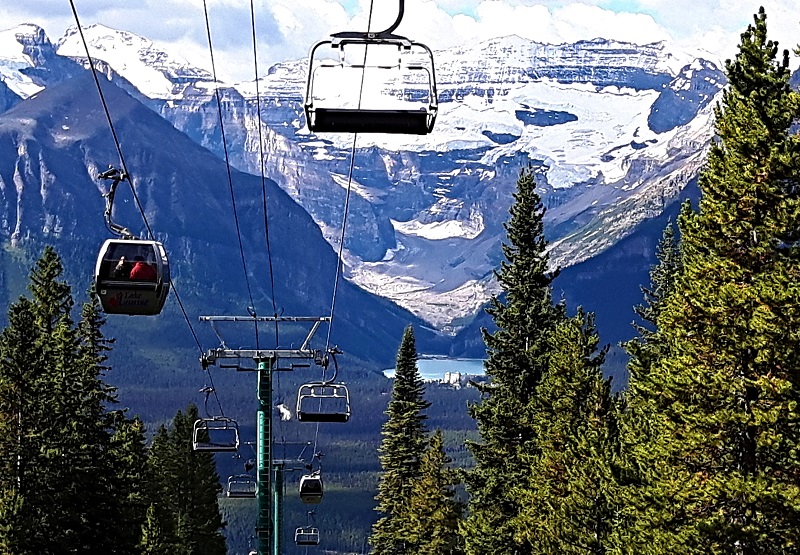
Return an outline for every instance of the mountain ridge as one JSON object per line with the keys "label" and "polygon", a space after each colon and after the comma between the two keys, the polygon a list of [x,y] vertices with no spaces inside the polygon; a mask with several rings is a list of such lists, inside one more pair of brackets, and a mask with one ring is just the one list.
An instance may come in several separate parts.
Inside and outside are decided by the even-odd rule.
{"label": "mountain ridge", "polygon": [[[0,115],[0,238],[19,249],[32,241],[85,245],[81,265],[89,278],[99,244],[107,235],[103,222],[105,184],[96,180],[97,173],[119,158],[89,73],[53,86]],[[157,239],[164,243],[170,255],[173,279],[191,309],[243,313],[249,301],[241,300],[244,280],[231,211],[225,164],[119,88],[106,81],[103,89],[137,194]],[[307,213],[270,180],[266,180],[268,212],[275,220],[270,228],[272,260],[277,277],[275,293],[281,308],[292,314],[329,313],[337,257]],[[351,355],[387,364],[394,358],[393,344],[407,324],[422,322],[390,303],[345,282],[338,286],[339,305],[332,340],[349,346]],[[233,170],[232,174],[250,279],[255,283],[254,296],[259,307],[269,306],[271,292],[264,278],[268,262],[264,246],[261,179]],[[141,218],[128,192],[118,192],[114,218],[137,234],[145,234]],[[161,330],[174,324],[155,318],[150,330]],[[421,329],[422,342],[436,337]]]}
{"label": "mountain ridge", "polygon": [[[228,150],[233,166],[258,175],[262,166],[257,130],[263,120],[264,171],[314,218],[329,243],[338,250],[347,187],[352,191],[345,246],[345,277],[367,290],[393,300],[442,330],[455,331],[475,316],[487,298],[499,291],[491,273],[499,260],[504,222],[519,168],[530,163],[541,168],[540,193],[549,209],[545,224],[554,264],[569,266],[602,252],[675,200],[699,168],[712,135],[711,108],[726,80],[714,63],[672,50],[665,42],[640,45],[597,39],[573,44],[549,45],[507,36],[464,48],[437,51],[440,112],[433,134],[423,137],[371,135],[359,136],[351,181],[348,169],[352,141],[348,135],[307,133],[302,107],[306,64],[301,60],[273,64],[260,81],[259,114],[251,84],[221,85]],[[197,142],[222,156],[213,88],[202,69],[188,67],[140,37],[101,26],[86,27],[87,40],[113,81],[126,79],[147,105]],[[58,41],[58,51],[85,66],[74,30]],[[149,75],[160,68],[168,86],[152,87]],[[144,78],[133,59],[149,61]]]}

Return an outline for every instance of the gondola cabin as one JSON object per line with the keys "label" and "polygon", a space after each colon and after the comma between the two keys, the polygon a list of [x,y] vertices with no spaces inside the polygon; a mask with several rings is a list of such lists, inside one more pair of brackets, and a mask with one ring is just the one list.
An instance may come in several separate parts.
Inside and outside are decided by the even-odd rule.
{"label": "gondola cabin", "polygon": [[308,526],[310,527],[300,527],[296,529],[295,536],[295,543],[299,546],[314,546],[319,544],[319,528]]}
{"label": "gondola cabin", "polygon": [[165,303],[170,288],[170,270],[166,252],[162,244],[155,241],[132,239],[108,239],[101,247],[95,267],[95,289],[103,309],[107,314],[148,315],[155,315],[160,313]]}
{"label": "gondola cabin", "polygon": [[321,476],[318,471],[311,474],[302,476],[300,481],[299,490],[299,494],[302,502],[306,504],[317,504],[321,502],[323,497],[323,484]]}
{"label": "gondola cabin", "polygon": [[304,109],[309,130],[313,132],[352,132],[426,135],[433,130],[438,105],[433,54],[427,46],[396,35],[375,36],[364,33],[340,33],[313,46],[310,56]]}
{"label": "gondola cabin", "polygon": [[237,451],[240,444],[238,424],[235,420],[227,417],[216,416],[209,418],[202,418],[195,421],[193,429],[193,448],[195,451],[218,452],[232,452]]}
{"label": "gondola cabin", "polygon": [[254,476],[246,474],[241,475],[236,475],[228,477],[226,492],[226,496],[230,498],[255,498],[257,491],[257,482]]}
{"label": "gondola cabin", "polygon": [[351,414],[348,389],[344,384],[336,383],[319,382],[301,385],[298,391],[296,413],[299,421],[308,422],[335,422],[344,423],[348,422]]}

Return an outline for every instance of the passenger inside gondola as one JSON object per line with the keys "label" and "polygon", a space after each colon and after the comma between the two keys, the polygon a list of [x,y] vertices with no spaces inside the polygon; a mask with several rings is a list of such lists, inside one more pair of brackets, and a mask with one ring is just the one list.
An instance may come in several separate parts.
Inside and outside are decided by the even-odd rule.
{"label": "passenger inside gondola", "polygon": [[157,273],[154,267],[146,262],[144,257],[140,255],[136,255],[134,258],[134,264],[130,271],[129,278],[134,281],[157,281]]}
{"label": "passenger inside gondola", "polygon": [[132,266],[130,262],[124,257],[126,256],[121,256],[118,262],[113,271],[113,278],[118,279],[129,279]]}

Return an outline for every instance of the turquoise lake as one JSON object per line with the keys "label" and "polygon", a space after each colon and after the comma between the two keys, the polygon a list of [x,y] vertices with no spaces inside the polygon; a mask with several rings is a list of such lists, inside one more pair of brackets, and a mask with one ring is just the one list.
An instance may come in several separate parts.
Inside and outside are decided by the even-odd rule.
{"label": "turquoise lake", "polygon": [[[438,380],[443,378],[446,372],[457,372],[468,375],[484,375],[483,359],[435,358],[419,358],[417,363],[421,376],[423,380]],[[391,368],[384,371],[384,375],[390,378],[394,377],[395,369]]]}

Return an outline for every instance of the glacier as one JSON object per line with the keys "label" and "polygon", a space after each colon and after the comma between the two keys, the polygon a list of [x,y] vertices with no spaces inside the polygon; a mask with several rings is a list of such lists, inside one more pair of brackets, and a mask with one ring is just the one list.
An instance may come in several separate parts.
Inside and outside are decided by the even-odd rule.
{"label": "glacier", "polygon": [[[275,64],[259,77],[257,99],[255,81],[234,84],[212,83],[211,74],[148,39],[97,24],[84,29],[93,56],[105,75],[135,93],[154,110],[199,143],[220,155],[222,151],[213,94],[219,86],[232,162],[239,169],[258,175],[262,169],[310,213],[334,250],[341,246],[345,198],[350,198],[343,253],[345,277],[361,287],[395,301],[443,331],[455,331],[470,320],[490,296],[500,292],[493,273],[502,256],[503,227],[520,169],[530,164],[536,170],[537,186],[547,210],[545,224],[552,266],[570,266],[594,256],[626,236],[637,224],[660,213],[698,173],[713,135],[713,107],[725,85],[725,76],[714,62],[662,42],[640,45],[600,39],[569,44],[543,44],[510,35],[468,46],[435,51],[439,109],[434,131],[428,136],[313,134],[306,129],[302,105],[306,82],[307,60],[292,60]],[[0,33],[0,77],[16,95],[24,99],[48,84],[29,76],[31,68],[42,67],[30,54],[32,44],[74,64],[87,65],[76,28],[69,29],[53,46],[40,28],[25,25]]]}

